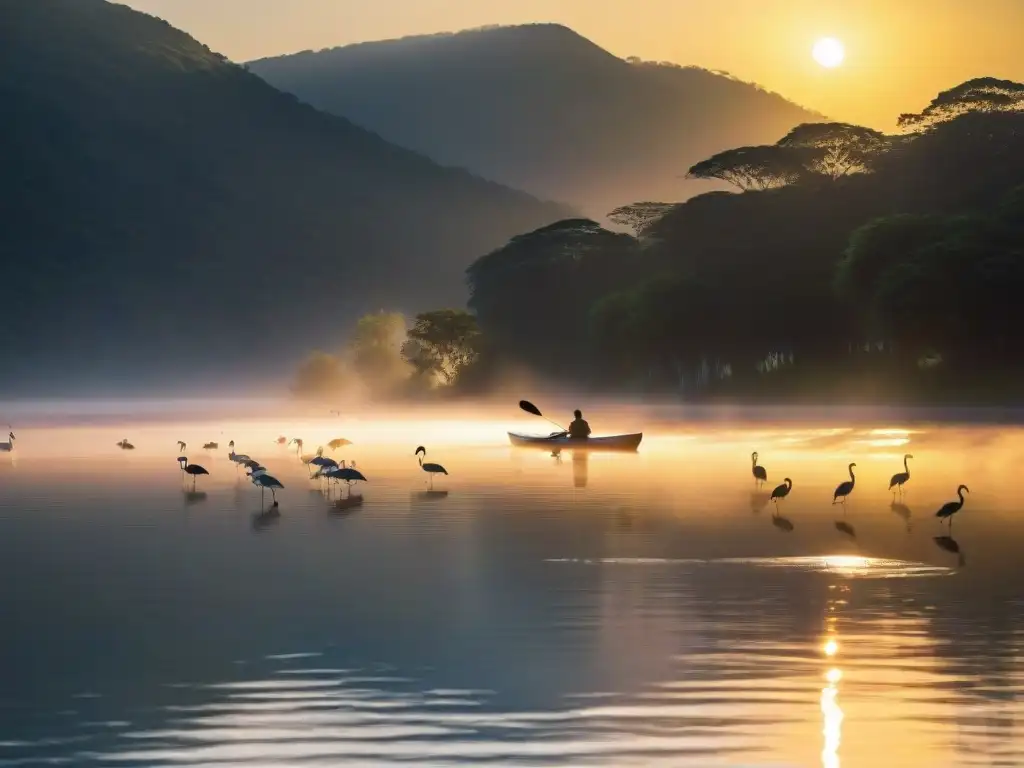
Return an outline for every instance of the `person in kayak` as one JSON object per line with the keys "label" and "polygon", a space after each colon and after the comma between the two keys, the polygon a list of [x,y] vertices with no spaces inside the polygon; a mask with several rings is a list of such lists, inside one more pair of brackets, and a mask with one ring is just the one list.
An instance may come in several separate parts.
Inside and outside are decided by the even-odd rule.
{"label": "person in kayak", "polygon": [[582,418],[582,412],[578,409],[574,411],[574,420],[569,427],[569,437],[573,439],[585,439],[590,436],[591,430],[587,421]]}

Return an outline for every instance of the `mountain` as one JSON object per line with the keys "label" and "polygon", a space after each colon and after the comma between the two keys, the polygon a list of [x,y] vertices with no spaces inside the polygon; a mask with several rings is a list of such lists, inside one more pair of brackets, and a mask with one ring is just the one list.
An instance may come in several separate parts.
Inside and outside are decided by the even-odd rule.
{"label": "mountain", "polygon": [[0,123],[0,257],[4,266],[5,323],[0,323],[0,389],[27,378],[116,377],[126,381],[147,376],[189,378],[234,367],[284,370],[312,344],[336,344],[353,315],[385,306],[411,311],[465,302],[465,265],[517,233],[566,216],[568,210],[432,161],[341,119],[305,105],[160,20],[102,0],[0,0],[0,99],[6,115]]}
{"label": "mountain", "polygon": [[708,189],[708,185],[681,179],[691,165],[726,148],[775,142],[797,124],[823,118],[763,89],[708,70],[619,59],[564,26],[543,24],[494,28],[360,44],[255,61],[247,66],[267,81],[317,107],[346,117],[401,145],[421,151],[441,163],[459,165],[493,180],[582,207],[591,217],[600,217],[616,206],[642,200],[678,201]]}

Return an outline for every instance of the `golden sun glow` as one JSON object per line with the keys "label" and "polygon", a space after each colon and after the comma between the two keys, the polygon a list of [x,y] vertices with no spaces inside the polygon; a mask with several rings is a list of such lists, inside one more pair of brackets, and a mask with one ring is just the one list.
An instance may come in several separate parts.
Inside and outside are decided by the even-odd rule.
{"label": "golden sun glow", "polygon": [[842,64],[845,58],[845,49],[841,41],[831,37],[819,39],[814,45],[812,51],[812,55],[815,61],[822,66],[829,69],[838,67]]}

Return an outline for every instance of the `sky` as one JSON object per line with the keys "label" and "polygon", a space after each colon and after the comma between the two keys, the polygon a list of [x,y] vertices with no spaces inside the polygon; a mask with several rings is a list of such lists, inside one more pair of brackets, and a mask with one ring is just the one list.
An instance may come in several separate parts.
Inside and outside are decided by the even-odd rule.
{"label": "sky", "polygon": [[[369,0],[121,0],[132,7],[160,17],[235,61],[401,36],[457,30],[491,24],[561,22],[614,54],[724,70],[834,118],[891,131],[900,112],[919,111],[936,93],[971,78],[985,75],[1024,81],[1024,56],[1020,52],[1020,34],[1024,27],[1024,0]],[[843,66],[828,71],[814,62],[810,53],[816,40],[828,36],[840,39],[848,54]]]}

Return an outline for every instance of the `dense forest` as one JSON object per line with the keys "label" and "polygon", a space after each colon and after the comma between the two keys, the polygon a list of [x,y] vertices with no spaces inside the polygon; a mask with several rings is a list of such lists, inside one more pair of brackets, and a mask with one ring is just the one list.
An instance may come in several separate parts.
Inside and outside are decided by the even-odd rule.
{"label": "dense forest", "polygon": [[801,124],[772,145],[736,148],[694,164],[689,175],[729,182],[737,191],[708,193],[679,204],[644,202],[615,209],[610,216],[633,233],[613,232],[588,219],[568,219],[513,237],[507,244],[478,258],[468,269],[469,307],[478,322],[474,365],[500,372],[505,364],[517,364],[590,390],[673,393],[697,397],[750,397],[861,401],[908,400],[1003,401],[1019,398],[1019,376],[1024,373],[1021,290],[1024,286],[1024,84],[987,78],[969,81],[938,95],[923,111],[900,116],[901,134],[893,136],[846,123]]}
{"label": "dense forest", "polygon": [[343,116],[400,145],[415,149],[442,163],[458,166],[544,198],[564,201],[597,220],[620,202],[638,199],[684,199],[705,190],[681,177],[681,170],[708,155],[732,146],[772,141],[796,125],[822,118],[780,96],[717,71],[617,57],[567,27],[555,24],[531,24],[362,43],[249,62],[249,69],[275,86],[319,108]]}
{"label": "dense forest", "polygon": [[46,384],[81,387],[88,378],[107,386],[160,379],[176,386],[221,372],[281,376],[289,374],[295,352],[337,334],[337,328],[380,305],[394,303],[413,312],[438,304],[465,302],[462,272],[474,257],[517,232],[563,218],[570,209],[549,204],[398,147],[348,121],[303,104],[162,21],[104,0],[0,0],[0,97],[7,117],[0,121],[0,241],[6,322],[0,325],[0,390]]}
{"label": "dense forest", "polygon": [[800,125],[772,145],[736,148],[692,165],[690,176],[732,183],[736,192],[712,192],[679,204],[641,203],[616,210],[611,217],[632,228],[633,236],[608,231],[589,220],[569,219],[519,236],[469,266],[470,305],[491,345],[504,356],[594,387],[715,394],[842,398],[1015,396],[1024,350],[1019,293],[1024,284],[1024,84],[986,78],[969,81],[938,95],[923,111],[900,116],[901,134],[892,137],[854,125],[827,123]]}

